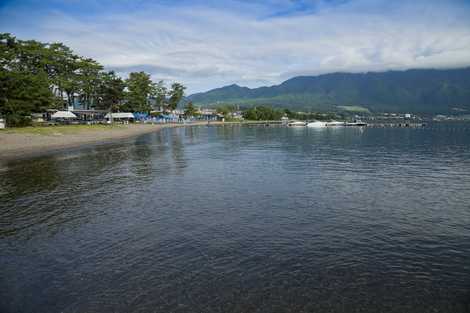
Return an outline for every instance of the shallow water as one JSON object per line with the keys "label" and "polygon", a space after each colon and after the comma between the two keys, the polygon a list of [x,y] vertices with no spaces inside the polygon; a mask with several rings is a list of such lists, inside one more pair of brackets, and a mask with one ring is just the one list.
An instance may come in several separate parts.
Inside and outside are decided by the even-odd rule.
{"label": "shallow water", "polygon": [[201,127],[168,129],[115,144],[71,151],[34,159],[0,164],[0,312],[377,312],[470,312],[470,131],[464,127],[438,127],[422,129],[401,129],[347,128],[318,130],[301,128],[227,126],[223,127]]}

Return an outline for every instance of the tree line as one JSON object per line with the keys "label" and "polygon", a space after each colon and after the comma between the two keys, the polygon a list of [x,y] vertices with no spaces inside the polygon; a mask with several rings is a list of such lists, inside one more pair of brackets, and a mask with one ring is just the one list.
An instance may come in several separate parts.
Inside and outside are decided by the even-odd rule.
{"label": "tree line", "polygon": [[243,117],[247,120],[278,120],[282,118],[280,117],[283,117],[285,113],[283,110],[279,109],[275,109],[271,107],[265,106],[258,106],[250,108],[243,112]]}
{"label": "tree line", "polygon": [[336,119],[345,117],[332,112],[328,113],[308,112],[294,112],[288,109],[280,109],[274,108],[267,106],[257,106],[246,109],[243,113],[243,117],[247,120],[278,120],[285,116],[290,119],[303,120],[319,120],[324,121]]}
{"label": "tree line", "polygon": [[185,85],[175,82],[168,89],[162,80],[156,83],[152,81],[150,75],[142,71],[130,73],[127,79],[123,79],[113,71],[106,71],[103,66],[95,60],[77,55],[68,47],[61,43],[45,43],[33,40],[21,40],[7,33],[0,33],[0,115],[6,117],[8,125],[17,126],[28,124],[30,114],[43,112],[48,109],[63,109],[74,104],[78,100],[85,109],[98,109],[111,111],[142,112],[149,112],[156,107],[161,107],[169,111],[174,110],[184,95]]}

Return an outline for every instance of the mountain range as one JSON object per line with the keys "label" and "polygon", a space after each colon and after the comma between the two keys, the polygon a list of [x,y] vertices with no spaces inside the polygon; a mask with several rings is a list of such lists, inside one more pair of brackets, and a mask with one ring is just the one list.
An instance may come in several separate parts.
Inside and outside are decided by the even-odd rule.
{"label": "mountain range", "polygon": [[197,105],[212,106],[223,104],[230,104],[245,107],[256,105],[265,105],[305,111],[404,112],[419,113],[470,113],[470,67],[455,69],[414,69],[403,71],[369,72],[365,73],[334,73],[315,76],[300,76],[289,79],[278,85],[255,88],[242,87],[235,84],[191,95],[187,98]]}

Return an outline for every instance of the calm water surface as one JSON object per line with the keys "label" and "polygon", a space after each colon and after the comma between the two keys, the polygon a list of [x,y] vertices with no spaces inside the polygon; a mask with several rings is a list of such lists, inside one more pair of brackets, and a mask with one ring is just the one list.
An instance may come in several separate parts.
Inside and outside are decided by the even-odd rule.
{"label": "calm water surface", "polygon": [[468,128],[398,129],[299,129],[275,127],[203,127],[168,129],[116,144],[72,151],[34,159],[0,164],[0,312],[317,312],[470,312],[470,132]]}

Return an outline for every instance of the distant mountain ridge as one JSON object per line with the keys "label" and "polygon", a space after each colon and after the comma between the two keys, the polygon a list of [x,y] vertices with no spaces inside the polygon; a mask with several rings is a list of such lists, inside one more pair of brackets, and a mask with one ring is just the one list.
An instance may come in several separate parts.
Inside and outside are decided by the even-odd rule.
{"label": "distant mountain ridge", "polygon": [[309,111],[369,110],[373,112],[385,112],[444,113],[470,112],[470,67],[466,68],[438,70],[439,69],[414,69],[403,71],[371,72],[363,73],[334,73],[315,76],[300,76],[289,79],[278,85],[267,87],[252,88],[242,87],[235,84],[192,95],[187,97],[197,105],[236,104],[243,106],[264,105]]}

